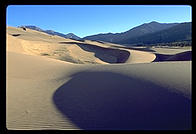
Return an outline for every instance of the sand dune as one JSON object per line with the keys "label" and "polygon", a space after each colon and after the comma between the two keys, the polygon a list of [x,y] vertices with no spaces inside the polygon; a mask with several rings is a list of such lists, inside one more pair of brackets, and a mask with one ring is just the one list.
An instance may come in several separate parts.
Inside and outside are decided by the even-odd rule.
{"label": "sand dune", "polygon": [[10,129],[92,129],[191,129],[191,117],[190,104],[191,98],[191,75],[190,62],[174,63],[159,63],[128,65],[125,66],[121,65],[94,65],[76,66],[72,64],[56,61],[51,59],[8,52],[7,73],[7,128]]}
{"label": "sand dune", "polygon": [[176,54],[171,55],[173,54],[158,54],[157,52],[156,57],[154,61],[154,62],[158,62],[171,61],[191,61],[192,59],[192,51],[183,51],[185,52],[181,52]]}
{"label": "sand dune", "polygon": [[74,44],[78,46],[84,50],[84,51],[93,52],[95,57],[99,58],[100,59],[105,62],[110,63],[125,63],[129,57],[130,56],[130,52],[129,51],[117,49],[104,47],[102,45],[102,47],[98,45],[84,43],[70,42],[59,42],[62,44]]}
{"label": "sand dune", "polygon": [[190,47],[152,47],[151,50],[154,50],[154,53],[159,54],[173,55],[179,53],[181,53],[187,51],[192,51],[192,48]]}
{"label": "sand dune", "polygon": [[[81,64],[97,64],[120,63],[148,63],[152,62],[155,58],[155,56],[153,53],[134,50],[124,49],[126,48],[120,48],[116,49],[116,48],[112,46],[115,44],[112,44],[102,43],[94,41],[88,41],[86,40],[83,42],[78,41],[69,39],[65,39],[61,37],[55,36],[57,37],[54,37],[45,33],[40,32],[28,29],[29,30],[25,31],[20,28],[7,27],[7,41],[8,39],[7,47],[8,51],[13,51],[11,50],[17,49],[14,46],[20,47],[21,51],[25,54],[45,56],[51,58],[57,59],[69,62]],[[19,36],[12,36],[16,34],[19,34]],[[15,41],[16,39],[18,43],[15,45]],[[140,56],[137,55],[139,54]]]}
{"label": "sand dune", "polygon": [[184,52],[183,52],[176,54],[175,55],[170,57],[167,59],[165,60],[170,61],[187,61],[187,60],[191,61],[192,59],[192,51],[186,51]]}
{"label": "sand dune", "polygon": [[[100,130],[108,129],[117,130],[123,129],[134,130],[176,130],[192,129],[192,92],[191,61],[151,62],[156,58],[156,54],[152,52],[113,47],[112,44],[90,41],[86,41],[82,42],[58,37],[50,37],[50,35],[31,30],[23,31],[21,29],[9,27],[7,34],[6,69],[6,125],[9,130],[23,129],[28,130],[58,129],[63,130],[71,129]],[[178,59],[182,54],[172,57]],[[123,61],[124,63],[117,64],[117,61]]]}
{"label": "sand dune", "polygon": [[[191,100],[178,93],[172,92],[172,86],[169,92],[164,86],[158,85],[142,79],[142,77],[136,78],[130,74],[129,76],[118,73],[103,71],[89,71],[74,74],[70,80],[57,89],[53,96],[54,102],[59,110],[71,120],[75,124],[82,129],[93,130],[101,129],[102,130],[119,130],[123,129],[132,130],[140,130],[181,129],[190,129],[191,119]],[[87,81],[91,81],[90,83]]]}

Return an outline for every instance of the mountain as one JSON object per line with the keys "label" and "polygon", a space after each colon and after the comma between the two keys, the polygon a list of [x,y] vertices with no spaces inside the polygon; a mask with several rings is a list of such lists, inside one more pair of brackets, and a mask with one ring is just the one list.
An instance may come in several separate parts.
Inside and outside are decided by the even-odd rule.
{"label": "mountain", "polygon": [[44,32],[42,31],[45,31],[40,28],[35,26],[30,25],[28,26],[18,26],[22,28],[22,27],[27,28],[34,30]]}
{"label": "mountain", "polygon": [[42,31],[44,32],[51,35],[55,35],[60,36],[66,38],[66,35],[58,32],[56,32],[52,30],[44,30],[46,31]]}
{"label": "mountain", "polygon": [[76,39],[76,40],[80,40],[81,38],[72,33],[69,33],[65,35],[65,38]]}
{"label": "mountain", "polygon": [[42,30],[41,28],[34,26],[21,26],[23,27],[47,33],[47,34],[60,36],[64,38],[68,38],[78,40],[92,40],[108,42],[120,44],[125,45],[143,45],[162,43],[181,42],[186,41],[191,42],[192,40],[192,24],[191,22],[179,23],[160,23],[153,21],[152,22],[143,24],[135,27],[127,31],[120,33],[111,33],[99,34],[88,36],[81,38],[72,33],[65,34],[57,32],[50,30]]}
{"label": "mountain", "polygon": [[192,39],[192,24],[191,22],[187,22],[185,23],[181,23],[172,27],[171,27],[167,29],[156,32],[150,33],[151,34],[146,34],[142,36],[137,37],[128,39],[121,42],[119,43],[124,44],[148,44],[165,43],[174,42],[191,41]]}
{"label": "mountain", "polygon": [[112,33],[100,34],[88,36],[84,37],[83,39],[91,40],[95,40],[109,42],[122,44],[122,42],[129,40],[129,39],[134,38],[148,34],[156,32],[172,27],[176,25],[178,25],[178,23],[160,23],[153,21],[149,23],[145,23],[139,26],[133,28],[125,32],[119,33]]}
{"label": "mountain", "polygon": [[57,35],[62,37],[67,38],[78,40],[82,39],[81,38],[72,33],[64,34],[50,30],[46,30],[45,33],[47,33],[51,35]]}
{"label": "mountain", "polygon": [[54,30],[42,30],[41,28],[34,26],[30,26],[32,25],[28,26],[19,26],[21,27],[28,28],[34,30],[43,32],[51,35],[55,35],[60,36],[64,38],[68,38],[78,40],[82,39],[81,38],[72,33],[65,34],[53,31]]}

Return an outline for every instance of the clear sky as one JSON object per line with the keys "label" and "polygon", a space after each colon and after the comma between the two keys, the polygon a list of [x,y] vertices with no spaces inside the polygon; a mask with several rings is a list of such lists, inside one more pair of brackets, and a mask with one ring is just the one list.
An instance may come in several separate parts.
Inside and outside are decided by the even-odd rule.
{"label": "clear sky", "polygon": [[15,27],[23,25],[34,25],[44,30],[52,30],[66,34],[69,33],[73,33],[81,37],[101,33],[109,33],[107,32],[115,33],[124,32],[136,26],[140,25],[144,23],[148,23],[152,21],[156,21],[162,23],[187,22],[192,22],[192,7],[187,5],[11,5],[7,7],[6,22],[8,26],[13,26]]}

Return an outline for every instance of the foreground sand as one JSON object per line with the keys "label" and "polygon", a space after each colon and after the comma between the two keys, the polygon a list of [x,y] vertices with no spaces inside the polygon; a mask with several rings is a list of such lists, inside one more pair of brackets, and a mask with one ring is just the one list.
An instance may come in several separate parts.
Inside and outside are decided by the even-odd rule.
{"label": "foreground sand", "polygon": [[[132,130],[167,129],[191,129],[192,124],[191,101],[192,80],[191,75],[192,71],[191,67],[192,61],[151,62],[156,58],[155,54],[137,50],[125,50],[131,54],[123,64],[110,64],[111,61],[117,61],[115,57],[119,51],[114,54],[108,59],[102,59],[108,56],[101,57],[102,51],[112,52],[107,50],[113,46],[90,42],[93,47],[88,46],[84,49],[76,45],[70,44],[74,49],[69,49],[66,45],[66,50],[71,52],[79,50],[71,56],[70,62],[64,59],[59,61],[59,52],[57,58],[51,54],[56,47],[58,41],[64,42],[69,40],[60,39],[60,37],[53,37],[50,41],[48,35],[41,36],[42,33],[34,34],[34,30],[24,35],[25,36],[14,37],[10,35],[7,36],[6,76],[6,121],[8,129],[100,129],[128,129]],[[41,49],[41,45],[43,51],[48,53],[53,56],[41,56],[39,51],[32,51],[36,46],[36,41],[38,45],[36,49]],[[77,59],[83,64],[76,64]],[[51,47],[51,42],[53,42],[54,47]],[[78,41],[68,41],[72,42],[76,43]],[[60,51],[63,48],[59,46]],[[92,60],[89,63],[88,59]],[[92,51],[94,48],[96,51]]]}

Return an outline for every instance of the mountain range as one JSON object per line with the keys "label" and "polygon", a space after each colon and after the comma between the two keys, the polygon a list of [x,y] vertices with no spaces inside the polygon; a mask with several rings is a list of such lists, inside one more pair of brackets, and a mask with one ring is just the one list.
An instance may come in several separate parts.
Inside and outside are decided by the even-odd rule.
{"label": "mountain range", "polygon": [[149,23],[145,23],[139,26],[133,28],[125,32],[119,33],[110,33],[93,35],[84,37],[83,39],[90,40],[102,41],[120,44],[125,45],[142,44],[146,44],[165,43],[183,41],[191,41],[192,39],[192,35],[191,37],[192,31],[192,24],[191,22],[179,23],[160,23],[153,21]]}
{"label": "mountain range", "polygon": [[75,39],[76,40],[80,40],[81,38],[72,33],[65,34],[61,33],[51,30],[44,30],[36,26],[28,25],[30,26],[18,26],[21,27],[28,28],[34,30],[46,33],[51,35],[55,35],[60,36],[66,38]]}
{"label": "mountain range", "polygon": [[135,37],[131,37],[125,40],[121,40],[121,41],[117,43],[122,44],[150,44],[165,43],[180,42],[187,41],[191,41],[192,39],[191,33],[192,35],[191,23],[181,23],[176,25],[175,25],[169,28],[168,28],[154,32],[149,33],[144,35]]}
{"label": "mountain range", "polygon": [[153,22],[143,24],[135,27],[127,31],[120,33],[109,33],[92,35],[81,38],[72,33],[65,34],[57,32],[50,30],[42,30],[41,28],[34,26],[21,26],[27,28],[28,28],[39,31],[44,32],[51,35],[57,35],[65,38],[69,38],[77,40],[88,40],[101,41],[115,43],[123,45],[134,45],[143,44],[147,45],[149,44],[164,43],[177,42],[188,41],[192,41],[192,22],[176,23],[159,23],[155,21],[151,21]]}

